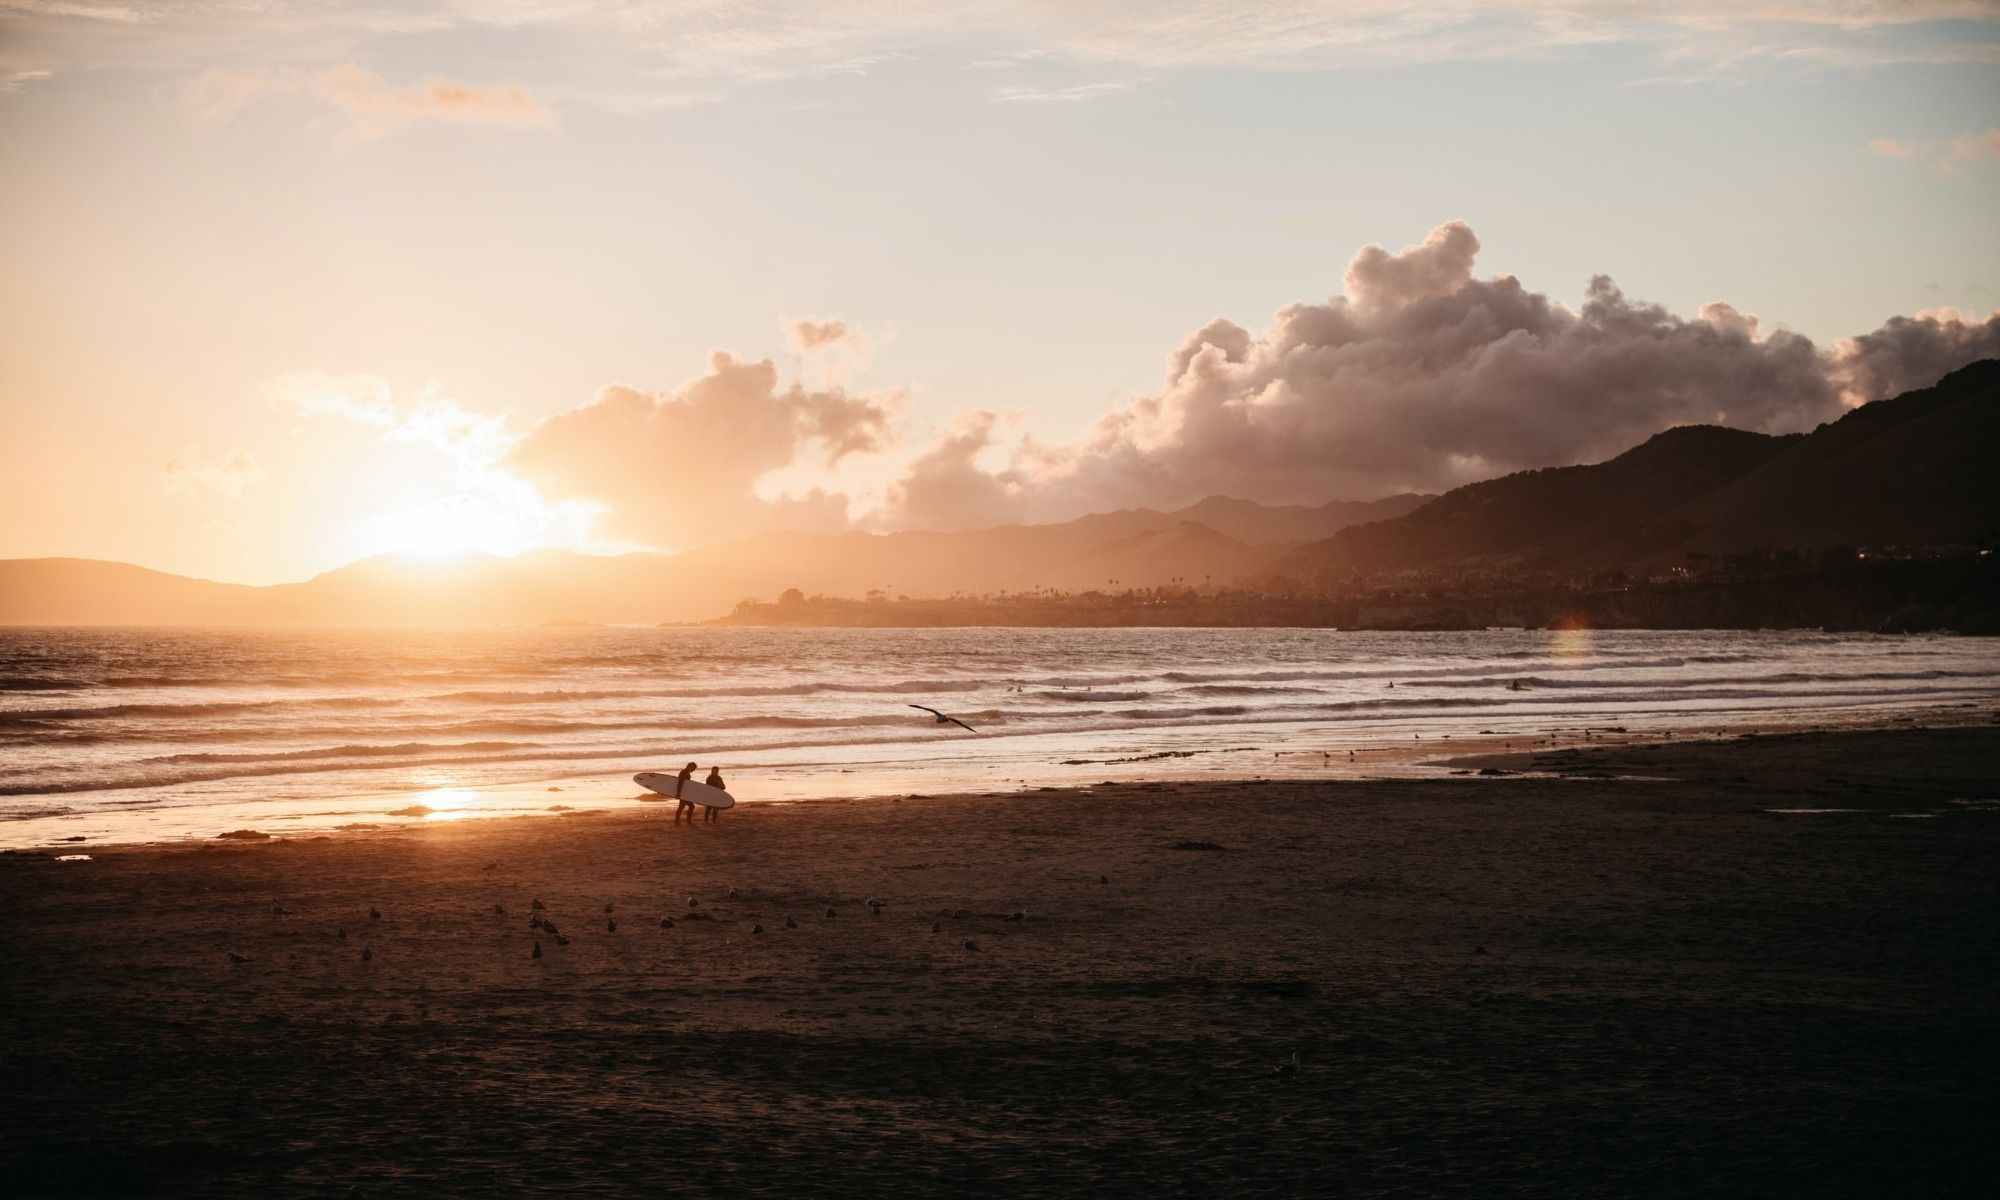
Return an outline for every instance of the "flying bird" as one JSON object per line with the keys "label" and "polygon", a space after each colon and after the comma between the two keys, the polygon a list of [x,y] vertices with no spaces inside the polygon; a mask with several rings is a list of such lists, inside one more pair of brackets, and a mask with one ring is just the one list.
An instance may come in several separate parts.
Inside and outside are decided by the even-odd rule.
{"label": "flying bird", "polygon": [[977,730],[964,722],[929,707],[920,705],[910,704],[909,707],[930,713],[934,716],[936,724],[955,724],[971,732],[977,733]]}

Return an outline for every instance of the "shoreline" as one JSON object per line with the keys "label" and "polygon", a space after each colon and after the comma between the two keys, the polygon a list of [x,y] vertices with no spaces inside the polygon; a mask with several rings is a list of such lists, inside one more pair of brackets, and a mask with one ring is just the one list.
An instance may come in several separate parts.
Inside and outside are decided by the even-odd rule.
{"label": "shoreline", "polygon": [[[749,805],[714,826],[673,827],[667,811],[435,823],[380,834],[109,848],[86,864],[0,854],[0,900],[12,917],[0,955],[0,1025],[10,1086],[36,1105],[0,1134],[0,1168],[22,1194],[255,1195],[416,1189],[436,1195],[575,1194],[642,1177],[704,1194],[876,1196],[887,1178],[925,1192],[1316,1192],[1335,1179],[1349,1195],[1965,1194],[1998,1165],[1981,1099],[2000,1055],[1991,1033],[1993,862],[2000,853],[2000,727],[1786,734],[1541,752],[1564,774],[1377,779],[1123,782],[1083,788]],[[528,927],[537,901],[567,941]]]}
{"label": "shoreline", "polygon": [[[1710,737],[1948,726],[1977,727],[2000,717],[1982,704],[1962,702],[1859,711],[1817,710],[1775,720],[1763,709],[1744,719],[1713,711],[1622,722],[1602,719],[1570,722],[1542,716],[1513,719],[1533,728],[1392,740],[1367,727],[1311,729],[1312,721],[1210,727],[1222,741],[1256,738],[1259,744],[1007,764],[1008,769],[918,765],[902,759],[827,761],[802,767],[781,763],[762,776],[755,765],[731,767],[731,776],[751,783],[739,800],[739,811],[764,805],[911,795],[983,795],[1114,782],[1201,782],[1225,787],[1252,780],[1436,779],[1497,764],[1485,760],[1536,749],[1685,744]],[[581,771],[484,784],[452,782],[448,771],[426,770],[437,781],[398,788],[330,792],[323,798],[286,804],[264,801],[172,805],[149,802],[143,792],[102,808],[44,813],[0,823],[0,850],[64,850],[79,852],[208,841],[239,830],[277,839],[365,834],[420,825],[572,816],[579,812],[620,812],[659,800],[629,781],[643,763],[628,771]],[[51,809],[64,807],[61,793],[50,795]],[[852,749],[837,744],[805,752]]]}

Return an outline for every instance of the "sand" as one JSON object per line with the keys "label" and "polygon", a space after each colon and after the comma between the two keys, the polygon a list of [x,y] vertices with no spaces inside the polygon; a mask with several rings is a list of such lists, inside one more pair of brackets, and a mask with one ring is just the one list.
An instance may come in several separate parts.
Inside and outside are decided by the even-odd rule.
{"label": "sand", "polygon": [[[0,1177],[11,1194],[834,1195],[929,1193],[1446,1196],[1983,1194],[1995,1169],[1995,985],[2000,982],[2000,729],[1967,728],[1774,737],[1483,759],[1457,769],[1536,772],[1433,780],[1126,783],[1081,790],[744,807],[710,825],[672,826],[664,809],[434,825],[373,834],[90,850],[90,862],[0,854],[0,1018],[9,1119],[0,1133]],[[538,898],[570,944],[528,928]]]}

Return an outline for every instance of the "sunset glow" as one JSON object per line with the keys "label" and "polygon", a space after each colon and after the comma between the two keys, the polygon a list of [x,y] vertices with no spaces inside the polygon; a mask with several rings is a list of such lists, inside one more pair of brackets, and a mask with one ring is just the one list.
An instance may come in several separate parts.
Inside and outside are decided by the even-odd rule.
{"label": "sunset glow", "polygon": [[0,0],[0,1041],[19,1119],[0,1123],[0,1180],[19,1197],[594,1196],[1925,1197],[1970,1194],[2000,1172],[1990,1101],[2000,736],[2000,0],[894,0]]}

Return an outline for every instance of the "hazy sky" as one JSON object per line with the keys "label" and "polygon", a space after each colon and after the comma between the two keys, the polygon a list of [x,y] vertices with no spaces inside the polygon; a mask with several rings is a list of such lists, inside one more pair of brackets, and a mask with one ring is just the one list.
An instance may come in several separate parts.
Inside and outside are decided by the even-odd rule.
{"label": "hazy sky", "polygon": [[2000,2],[1273,4],[790,4],[697,0],[395,4],[0,0],[0,557],[84,555],[251,583],[295,579],[382,550],[666,547],[770,527],[965,523],[1228,490],[1275,502],[1358,496],[1609,452],[1651,429],[1703,418],[1778,430],[1822,419],[1870,382],[1930,383],[1839,346],[1907,315],[1867,347],[1924,334],[1931,364],[1983,349],[2000,327]]}

